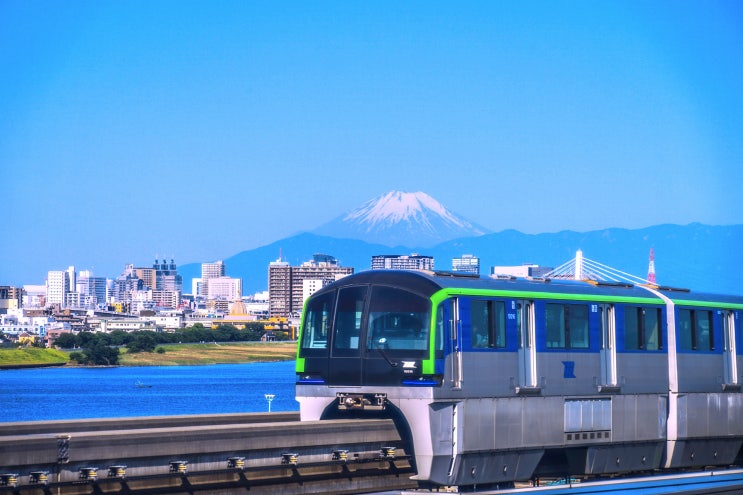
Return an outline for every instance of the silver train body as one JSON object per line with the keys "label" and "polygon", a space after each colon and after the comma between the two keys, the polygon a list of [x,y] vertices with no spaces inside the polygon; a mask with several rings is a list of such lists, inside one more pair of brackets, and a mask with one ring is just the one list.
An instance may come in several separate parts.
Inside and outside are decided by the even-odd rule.
{"label": "silver train body", "polygon": [[415,461],[416,477],[422,484],[460,486],[498,484],[549,476],[597,476],[648,471],[734,465],[743,462],[743,375],[743,297],[697,294],[689,291],[631,285],[458,276],[428,272],[370,271],[348,276],[314,294],[305,306],[298,350],[296,395],[303,421],[345,417],[393,417]]}

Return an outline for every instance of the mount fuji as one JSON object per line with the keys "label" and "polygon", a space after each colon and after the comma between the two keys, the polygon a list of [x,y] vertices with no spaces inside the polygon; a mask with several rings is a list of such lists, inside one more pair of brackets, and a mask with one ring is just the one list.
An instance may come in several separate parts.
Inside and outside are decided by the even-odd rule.
{"label": "mount fuji", "polygon": [[399,246],[430,247],[449,240],[467,237],[475,237],[490,233],[488,229],[474,223],[450,211],[435,199],[423,192],[411,192],[390,191],[335,219],[315,229],[312,233],[340,238],[356,239],[387,246]]}
{"label": "mount fuji", "polygon": [[[493,233],[451,212],[425,193],[391,191],[333,220],[311,232],[303,232],[254,249],[243,251],[224,259],[229,276],[242,278],[244,294],[265,290],[267,267],[278,256],[296,266],[320,253],[334,255],[343,266],[353,267],[357,271],[369,269],[372,256],[386,253],[401,254],[416,252],[434,257],[437,270],[448,270],[453,258],[469,252],[481,259],[481,272],[486,275],[492,266],[533,263],[554,268],[573,258],[579,248],[589,257],[627,273],[642,275],[648,268],[649,249],[654,248],[658,281],[664,285],[691,288],[702,292],[742,294],[739,274],[743,261],[739,246],[743,245],[743,225],[714,226],[695,223],[683,226],[663,224],[639,229],[609,228],[586,232],[565,231],[537,234],[524,234],[513,229]],[[190,279],[200,277],[201,266],[198,262],[179,266],[185,287],[190,287]]]}

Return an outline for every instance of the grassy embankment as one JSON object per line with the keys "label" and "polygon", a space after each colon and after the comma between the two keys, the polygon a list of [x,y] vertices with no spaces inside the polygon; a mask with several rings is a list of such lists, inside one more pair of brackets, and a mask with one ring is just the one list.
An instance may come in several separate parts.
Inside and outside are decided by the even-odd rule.
{"label": "grassy embankment", "polygon": [[[120,366],[154,366],[220,364],[281,361],[294,359],[296,355],[296,342],[253,342],[252,343],[184,344],[161,346],[165,352],[142,353],[128,354],[125,349],[121,349]],[[52,349],[22,348],[20,349],[0,349],[0,367],[21,367],[63,365],[69,362],[69,356],[67,352]]]}
{"label": "grassy embankment", "polygon": [[269,343],[253,342],[254,343],[182,344],[160,346],[165,352],[142,353],[128,354],[124,348],[120,356],[120,364],[124,366],[151,366],[219,364],[260,362],[271,362],[289,360],[296,358],[297,342],[273,342]]}
{"label": "grassy embankment", "polygon": [[0,349],[0,367],[23,367],[63,365],[68,362],[69,358],[68,353],[53,349],[46,349],[30,347],[25,347],[18,349]]}

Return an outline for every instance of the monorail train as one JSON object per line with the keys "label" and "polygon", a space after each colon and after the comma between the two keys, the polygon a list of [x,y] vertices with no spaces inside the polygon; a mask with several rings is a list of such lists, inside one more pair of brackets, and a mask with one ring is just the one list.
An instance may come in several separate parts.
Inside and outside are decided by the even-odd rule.
{"label": "monorail train", "polygon": [[418,271],[379,271],[352,274],[316,292],[305,304],[296,367],[296,393],[302,421],[346,417],[389,417],[395,420],[422,485],[492,485],[549,476],[596,476],[659,470],[743,464],[743,376],[743,297],[702,294],[655,286],[594,282],[482,277]]}

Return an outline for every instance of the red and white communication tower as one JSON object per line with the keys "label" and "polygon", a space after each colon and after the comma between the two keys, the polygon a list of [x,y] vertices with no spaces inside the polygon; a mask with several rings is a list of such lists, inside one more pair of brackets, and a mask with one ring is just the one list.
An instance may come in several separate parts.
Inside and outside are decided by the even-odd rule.
{"label": "red and white communication tower", "polygon": [[649,257],[649,263],[647,279],[648,283],[652,284],[656,284],[656,278],[654,262],[654,249],[651,247]]}

